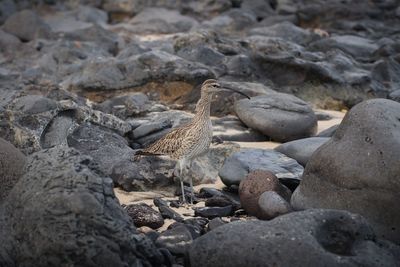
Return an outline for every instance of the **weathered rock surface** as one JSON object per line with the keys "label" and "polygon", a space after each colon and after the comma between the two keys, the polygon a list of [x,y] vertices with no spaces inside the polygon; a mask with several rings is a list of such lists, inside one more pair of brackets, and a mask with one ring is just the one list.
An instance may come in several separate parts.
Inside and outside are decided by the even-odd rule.
{"label": "weathered rock surface", "polygon": [[303,167],[294,160],[274,150],[262,149],[242,149],[239,151],[234,153],[225,160],[224,164],[220,170],[219,175],[226,186],[235,185],[239,185],[241,181],[251,172],[257,170],[263,170],[270,171],[280,179],[283,180],[295,180],[299,181],[303,171]]}
{"label": "weathered rock surface", "polygon": [[161,214],[153,209],[151,207],[144,203],[140,203],[138,204],[132,204],[125,207],[124,208],[132,219],[135,226],[138,227],[147,226],[153,229],[156,229],[160,227],[164,224],[164,220]]}
{"label": "weathered rock surface", "polygon": [[298,209],[313,208],[328,208],[343,209],[358,213],[368,219],[378,235],[395,242],[400,243],[400,213],[396,206],[399,201],[400,179],[400,166],[398,162],[400,155],[400,104],[391,100],[377,99],[363,102],[356,106],[348,112],[333,137],[311,157],[306,168],[299,187],[293,194],[291,202],[294,208]]}
{"label": "weathered rock surface", "polygon": [[311,136],[315,134],[317,129],[317,119],[311,107],[305,102],[291,95],[279,93],[268,95],[260,96],[249,99],[244,99],[235,103],[235,111],[240,119],[248,126],[253,129],[257,130],[270,137],[274,140],[284,142],[294,140]]}
{"label": "weathered rock surface", "polygon": [[316,150],[331,138],[325,137],[311,137],[309,138],[301,139],[285,143],[275,148],[275,150],[286,155],[287,156],[294,159],[304,167],[305,167],[309,159]]}
{"label": "weathered rock surface", "polygon": [[26,169],[26,174],[21,178],[0,207],[0,235],[2,242],[0,249],[0,265],[5,266],[23,265],[58,266],[63,264],[89,266],[109,266],[144,265],[163,265],[164,260],[163,256],[149,239],[137,233],[128,216],[120,206],[113,192],[111,179],[101,176],[93,161],[88,157],[82,156],[74,149],[62,147],[57,147],[39,152],[29,157]]}
{"label": "weathered rock surface", "polygon": [[24,172],[24,167],[26,160],[25,154],[23,154],[10,143],[0,137],[0,174],[1,172],[0,179],[0,203],[6,198],[8,194],[17,182]]}
{"label": "weathered rock surface", "polygon": [[349,266],[377,266],[396,266],[399,260],[400,248],[387,241],[376,239],[374,232],[365,219],[360,216],[345,211],[327,210],[320,210],[316,209],[287,214],[270,221],[260,221],[234,222],[221,226],[195,240],[188,253],[188,260],[193,267],[200,266],[263,266],[267,263],[278,266],[335,266],[342,264]]}

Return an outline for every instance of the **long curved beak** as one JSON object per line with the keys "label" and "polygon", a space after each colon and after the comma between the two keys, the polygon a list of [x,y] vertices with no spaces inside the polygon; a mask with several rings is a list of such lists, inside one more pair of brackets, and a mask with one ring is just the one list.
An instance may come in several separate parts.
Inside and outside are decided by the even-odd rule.
{"label": "long curved beak", "polygon": [[234,92],[242,95],[249,99],[250,99],[250,97],[244,93],[236,89],[229,87],[228,87],[224,85],[219,89],[222,90],[227,90],[232,91]]}

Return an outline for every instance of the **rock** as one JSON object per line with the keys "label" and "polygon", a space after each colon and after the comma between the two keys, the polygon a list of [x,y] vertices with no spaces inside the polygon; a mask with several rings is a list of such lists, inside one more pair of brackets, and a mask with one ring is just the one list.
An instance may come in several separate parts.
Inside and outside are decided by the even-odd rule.
{"label": "rock", "polygon": [[312,155],[316,150],[330,139],[329,137],[311,137],[309,138],[301,139],[285,143],[275,148],[275,150],[286,155],[287,156],[294,159],[304,167],[305,167],[308,161]]}
{"label": "rock", "polygon": [[57,103],[54,101],[45,97],[38,95],[31,95],[27,96],[24,96],[18,99],[15,103],[15,111],[19,111],[30,115],[44,112],[58,108],[57,107]]}
{"label": "rock", "polygon": [[315,136],[317,137],[332,137],[335,133],[337,129],[339,126],[339,124],[335,124],[337,125],[334,125],[330,127],[329,128],[322,131]]}
{"label": "rock", "polygon": [[311,157],[304,172],[300,185],[292,196],[291,203],[295,209],[316,208],[328,208],[343,209],[363,215],[373,226],[378,236],[386,238],[400,244],[400,214],[396,206],[399,201],[400,180],[398,178],[400,174],[398,159],[400,155],[400,104],[391,100],[375,99],[360,103],[348,112],[332,138]]}
{"label": "rock", "polygon": [[106,94],[108,98],[113,92],[120,94],[127,88],[134,88],[138,91],[152,92],[156,92],[165,100],[175,99],[191,90],[194,84],[198,84],[209,78],[215,77],[214,75],[207,67],[202,64],[190,62],[179,57],[162,51],[151,51],[126,58],[113,60],[107,59],[98,59],[89,61],[83,66],[83,70],[73,73],[63,81],[63,87],[73,89],[97,100],[106,98],[101,94]]}
{"label": "rock", "polygon": [[163,247],[169,250],[173,254],[182,255],[186,253],[193,241],[192,235],[191,234],[187,227],[183,225],[179,225],[168,230],[162,233],[157,239],[155,243],[159,247]]}
{"label": "rock", "polygon": [[195,208],[195,216],[198,216],[207,218],[211,219],[217,217],[224,217],[229,216],[231,215],[233,211],[232,206],[226,206],[224,207],[205,207]]}
{"label": "rock", "polygon": [[92,156],[95,161],[99,164],[99,169],[105,174],[111,177],[116,185],[120,186],[127,191],[144,191],[161,189],[165,191],[172,190],[173,186],[172,174],[175,166],[175,162],[171,160],[167,160],[154,157],[144,157],[137,161],[132,161],[134,152],[128,145],[128,142],[121,136],[112,131],[102,127],[88,123],[84,123],[77,128],[72,134],[67,137],[68,145],[75,148],[85,154]]}
{"label": "rock", "polygon": [[396,266],[399,260],[400,248],[384,240],[376,239],[373,230],[361,216],[344,211],[330,210],[309,210],[300,212],[295,212],[280,216],[270,221],[263,221],[255,220],[242,222],[236,221],[219,227],[195,240],[189,250],[187,259],[191,267],[204,266],[227,266],[231,267],[242,266],[265,266],[266,262],[272,265],[279,266],[336,266],[342,264],[349,266],[374,266],[378,263],[383,266]]}
{"label": "rock", "polygon": [[25,175],[21,177],[18,182],[0,207],[0,238],[4,242],[0,248],[0,266],[22,265],[59,266],[63,264],[71,265],[96,266],[153,265],[163,265],[165,261],[164,257],[151,241],[143,235],[137,233],[127,214],[120,206],[114,194],[112,179],[99,175],[99,171],[91,158],[80,155],[77,150],[60,146],[38,152],[30,156],[27,162]]}
{"label": "rock", "polygon": [[3,24],[8,17],[17,11],[17,7],[16,3],[12,0],[5,0],[0,2],[0,24]]}
{"label": "rock", "polygon": [[141,93],[132,94],[119,96],[114,97],[103,102],[95,107],[103,112],[112,114],[122,119],[126,119],[127,117],[140,115],[145,112],[149,110],[150,106],[150,102],[148,98],[145,94]]}
{"label": "rock", "polygon": [[235,152],[225,160],[224,164],[220,170],[219,175],[223,183],[228,186],[235,185],[239,185],[241,181],[245,178],[248,173],[257,170],[266,170],[271,172],[282,181],[287,180],[300,180],[304,168],[294,160],[276,151],[267,149],[242,149],[238,152]]}
{"label": "rock", "polygon": [[400,89],[396,90],[390,93],[388,97],[388,98],[397,102],[400,102]]}
{"label": "rock", "polygon": [[276,37],[284,39],[294,43],[304,45],[316,39],[317,39],[317,35],[312,33],[309,31],[302,28],[296,26],[289,22],[285,21],[285,22],[275,24],[271,26],[267,27],[259,27],[251,29],[249,32],[250,35],[263,35],[271,37]]}
{"label": "rock", "polygon": [[0,179],[0,204],[6,198],[8,194],[20,178],[24,173],[24,167],[26,160],[25,154],[23,154],[10,143],[0,137],[0,174],[1,172]]}
{"label": "rock", "polygon": [[163,206],[168,207],[168,201],[165,200],[159,197],[157,197],[153,199],[153,202],[156,207],[159,207]]}
{"label": "rock", "polygon": [[3,26],[3,30],[18,37],[22,41],[26,42],[31,41],[38,37],[49,37],[51,33],[51,29],[36,13],[30,10],[25,10],[12,14],[6,21]]}
{"label": "rock", "polygon": [[290,200],[291,194],[290,190],[282,185],[280,183],[277,177],[272,173],[268,171],[260,170],[250,172],[245,179],[240,182],[239,191],[240,202],[245,211],[250,215],[261,217],[261,212],[258,204],[260,195],[267,191],[274,191],[288,201]]}
{"label": "rock", "polygon": [[172,209],[166,206],[160,206],[158,208],[163,218],[168,219],[172,219],[178,222],[183,222],[184,219],[183,218],[180,214],[176,212]]}
{"label": "rock", "polygon": [[332,119],[333,117],[328,113],[321,111],[314,111],[315,114],[319,122],[320,121],[327,121]]}
{"label": "rock", "polygon": [[205,206],[210,207],[219,207],[234,206],[235,204],[237,205],[238,203],[233,203],[231,200],[224,196],[214,196],[210,198],[208,198],[205,202]]}
{"label": "rock", "polygon": [[272,219],[278,216],[288,213],[292,210],[290,205],[287,200],[286,200],[280,195],[277,192],[273,191],[266,191],[260,195],[258,201],[258,207],[259,213],[258,218],[263,219]]}
{"label": "rock", "polygon": [[195,239],[205,233],[205,226],[207,225],[209,221],[207,218],[198,217],[196,218],[190,218],[185,220],[184,223],[186,226],[190,226],[191,228],[192,235],[193,239]]}
{"label": "rock", "polygon": [[207,230],[210,231],[211,231],[217,228],[218,227],[219,227],[226,224],[226,222],[222,220],[223,219],[216,217],[218,218],[215,218],[211,220],[210,221],[207,226]]}
{"label": "rock", "polygon": [[259,96],[248,99],[244,99],[235,103],[235,111],[240,119],[248,126],[253,129],[257,130],[277,141],[285,142],[311,136],[315,134],[317,130],[317,118],[309,105],[305,102],[291,95],[278,93],[265,96]]}
{"label": "rock", "polygon": [[132,204],[125,207],[125,209],[130,217],[132,218],[133,222],[137,228],[138,227],[147,226],[153,229],[157,229],[161,227],[164,223],[164,220],[161,214],[153,209],[151,207],[144,203],[140,203],[138,204]]}
{"label": "rock", "polygon": [[371,40],[364,38],[356,36],[348,35],[343,35],[339,36],[335,36],[328,38],[322,39],[311,44],[310,44],[312,48],[321,50],[325,51],[337,48],[355,57],[367,57],[372,55],[379,47]]}
{"label": "rock", "polygon": [[181,15],[178,11],[162,8],[146,8],[131,19],[128,23],[134,26],[131,30],[136,33],[145,34],[157,33],[162,34],[181,32],[185,32],[189,30],[198,24],[196,20],[190,17]]}

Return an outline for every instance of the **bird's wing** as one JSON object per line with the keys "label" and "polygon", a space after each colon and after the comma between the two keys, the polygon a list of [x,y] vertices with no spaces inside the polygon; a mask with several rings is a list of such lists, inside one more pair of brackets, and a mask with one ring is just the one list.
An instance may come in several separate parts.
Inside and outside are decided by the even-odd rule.
{"label": "bird's wing", "polygon": [[150,154],[159,155],[174,155],[178,151],[185,147],[185,143],[189,141],[187,136],[188,128],[184,127],[173,129],[173,130],[160,139],[155,142],[148,147],[142,150],[142,152]]}

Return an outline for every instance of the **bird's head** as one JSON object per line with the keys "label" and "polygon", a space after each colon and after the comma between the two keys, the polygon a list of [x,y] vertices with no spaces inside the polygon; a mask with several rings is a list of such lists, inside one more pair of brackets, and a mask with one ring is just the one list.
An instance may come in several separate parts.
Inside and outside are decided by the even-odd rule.
{"label": "bird's head", "polygon": [[232,91],[242,95],[248,98],[250,98],[250,97],[242,92],[232,88],[225,86],[227,85],[222,84],[216,80],[214,79],[209,79],[205,81],[204,81],[201,88],[201,93],[204,94],[210,94],[219,92],[224,91]]}

